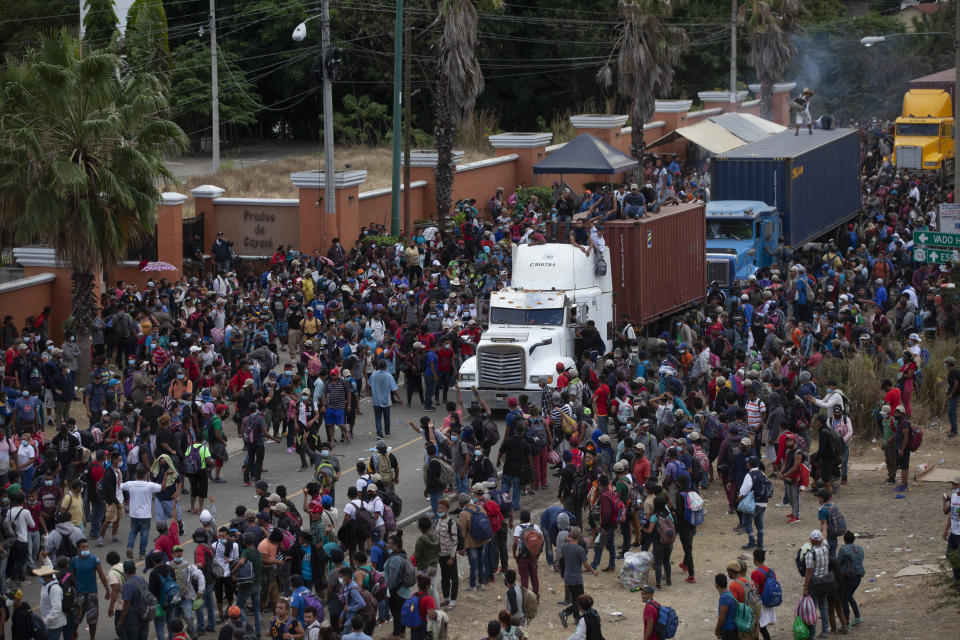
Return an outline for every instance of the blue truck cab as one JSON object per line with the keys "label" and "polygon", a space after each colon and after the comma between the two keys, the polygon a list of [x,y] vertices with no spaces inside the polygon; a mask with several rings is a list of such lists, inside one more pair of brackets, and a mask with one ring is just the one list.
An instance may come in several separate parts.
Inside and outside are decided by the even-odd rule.
{"label": "blue truck cab", "polygon": [[723,288],[728,288],[735,281],[745,281],[759,269],[771,265],[781,232],[781,222],[779,212],[773,207],[761,201],[741,200],[710,201],[706,206],[707,283],[716,282]]}

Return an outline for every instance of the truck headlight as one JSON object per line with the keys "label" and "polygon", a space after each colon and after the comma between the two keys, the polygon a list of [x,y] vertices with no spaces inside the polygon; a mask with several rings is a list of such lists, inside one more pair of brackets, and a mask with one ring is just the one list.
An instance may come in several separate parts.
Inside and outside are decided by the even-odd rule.
{"label": "truck headlight", "polygon": [[[530,383],[535,384],[539,383],[539,380],[541,376],[537,375],[532,375],[534,376],[530,376],[529,381]],[[547,379],[547,384],[551,384],[553,381],[553,376],[548,374]]]}
{"label": "truck headlight", "polygon": [[476,375],[472,373],[464,373],[459,376],[461,381],[466,382],[472,382],[476,380]]}
{"label": "truck headlight", "polygon": [[936,167],[938,163],[935,161],[926,161],[925,163],[924,161],[924,166],[931,167]]}

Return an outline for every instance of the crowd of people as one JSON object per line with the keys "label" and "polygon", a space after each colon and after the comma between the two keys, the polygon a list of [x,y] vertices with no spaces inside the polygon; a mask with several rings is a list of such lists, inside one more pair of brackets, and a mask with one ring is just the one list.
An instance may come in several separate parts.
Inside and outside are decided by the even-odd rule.
{"label": "crowd of people", "polygon": [[[959,309],[950,267],[913,262],[912,231],[935,227],[938,203],[953,201],[952,187],[900,173],[883,158],[884,131],[862,129],[863,214],[817,250],[779,250],[780,262],[725,290],[710,286],[706,300],[645,340],[627,317],[616,328],[612,350],[584,342],[573,367],[558,364],[555,378],[542,377],[537,390],[510,398],[503,426],[480,398],[464,407],[457,370],[477,350],[490,292],[509,283],[511,242],[542,242],[550,219],[649,215],[678,194],[706,197],[709,183],[676,160],[651,162],[645,184],[578,198],[560,189],[552,211],[497,190],[483,216],[471,201],[457,203],[462,224],[423,228],[402,243],[382,243],[382,229],[366,229],[351,247],[335,239],[326,253],[281,247],[259,267],[236,261],[228,237],[218,233],[207,269],[198,263],[191,278],[149,280],[145,289],[119,282],[102,295],[93,328],[90,377],[78,379],[81,355],[73,325],[54,330],[49,306],[33,318],[4,318],[0,458],[2,485],[0,587],[13,602],[0,612],[19,640],[43,624],[48,638],[71,638],[85,618],[91,639],[97,634],[99,583],[121,640],[184,639],[218,631],[220,639],[257,637],[364,640],[378,624],[392,625],[392,637],[443,638],[460,590],[484,590],[501,575],[506,591],[498,617],[487,626],[488,639],[521,639],[542,598],[540,568],[557,571],[564,584],[561,625],[575,623],[574,640],[601,639],[601,623],[582,573],[616,572],[616,561],[637,550],[648,553],[655,578],[641,586],[644,640],[669,638],[678,614],[665,604],[673,584],[673,546],[680,540],[684,583],[695,584],[695,540],[704,515],[701,492],[718,482],[755,569],[738,557],[714,577],[719,599],[717,638],[768,637],[790,568],[766,566],[766,511],[772,500],[784,509],[783,525],[801,523],[801,501],[815,495],[818,517],[797,559],[803,594],[796,616],[809,635],[844,632],[864,620],[855,600],[865,557],[835,500],[846,483],[851,438],[861,428],[883,439],[889,484],[906,493],[911,456],[922,434],[910,421],[931,353],[924,346],[942,336],[956,336]],[[391,405],[404,403],[416,399],[424,414],[411,428],[423,436],[423,486],[430,509],[405,532],[398,528],[400,465],[391,450]],[[872,424],[854,424],[843,381],[820,375],[822,362],[863,354],[898,373],[883,382]],[[263,479],[267,441],[278,442],[314,475],[301,496]],[[343,490],[337,447],[352,441],[368,395],[376,434],[371,456],[357,463],[357,481]],[[238,465],[258,498],[218,522],[214,491],[225,464]],[[960,478],[944,505],[948,549],[960,548]],[[950,436],[956,435],[960,376],[952,356],[945,359]],[[102,563],[92,550],[118,538],[123,520],[129,520],[125,558],[111,550]],[[22,597],[29,571],[43,580],[39,617]],[[183,529],[184,509],[202,523],[192,534]],[[243,443],[242,457],[228,454],[227,441],[236,435]],[[458,557],[465,556],[466,585],[460,583]]]}

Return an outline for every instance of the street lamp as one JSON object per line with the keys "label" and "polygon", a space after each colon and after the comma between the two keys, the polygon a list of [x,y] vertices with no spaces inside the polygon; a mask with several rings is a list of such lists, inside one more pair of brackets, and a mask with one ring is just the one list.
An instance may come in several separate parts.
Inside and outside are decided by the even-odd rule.
{"label": "street lamp", "polygon": [[329,0],[323,0],[321,14],[310,17],[297,25],[292,34],[292,39],[296,42],[301,42],[306,38],[307,32],[306,23],[318,18],[322,19],[322,71],[324,127],[325,173],[325,212],[329,214],[335,214],[335,185],[333,115],[331,66],[334,66],[336,54],[330,46],[330,39]]}
{"label": "street lamp", "polygon": [[[861,43],[866,47],[885,42],[888,39],[896,37],[934,35],[955,35],[955,73],[960,74],[960,0],[956,4],[956,33],[944,32],[912,32],[875,36],[866,36],[861,39]],[[960,75],[957,75],[954,81],[954,90],[951,96],[954,112],[953,134],[954,142],[954,154],[960,147],[960,133],[958,133],[958,125],[960,125],[960,103],[957,99],[957,90],[960,83]],[[954,178],[956,183],[958,176],[958,167],[955,160],[954,167]]]}

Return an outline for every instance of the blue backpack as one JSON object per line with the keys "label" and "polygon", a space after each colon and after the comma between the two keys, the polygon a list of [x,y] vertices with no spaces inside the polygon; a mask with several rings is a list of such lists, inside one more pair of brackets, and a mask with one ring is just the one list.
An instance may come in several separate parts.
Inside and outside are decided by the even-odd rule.
{"label": "blue backpack", "polygon": [[772,570],[759,569],[765,576],[764,586],[760,596],[761,603],[766,607],[771,608],[782,605],[782,588],[780,584],[777,580],[775,574]]}
{"label": "blue backpack", "polygon": [[655,624],[655,633],[664,640],[675,637],[678,628],[679,622],[677,614],[673,608],[661,605],[656,603],[658,613],[657,620]]}
{"label": "blue backpack", "polygon": [[420,627],[424,622],[420,614],[419,607],[420,599],[420,595],[413,595],[402,604],[400,619],[403,625],[412,629]]}
{"label": "blue backpack", "polygon": [[469,535],[478,542],[485,542],[492,539],[493,534],[491,522],[481,507],[475,505],[470,511]]}
{"label": "blue backpack", "polygon": [[182,597],[180,588],[177,582],[173,571],[171,570],[164,574],[160,574],[161,580],[159,604],[165,610],[169,612],[180,605]]}

